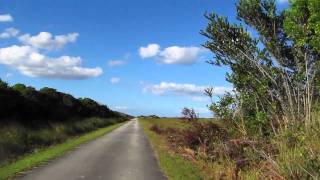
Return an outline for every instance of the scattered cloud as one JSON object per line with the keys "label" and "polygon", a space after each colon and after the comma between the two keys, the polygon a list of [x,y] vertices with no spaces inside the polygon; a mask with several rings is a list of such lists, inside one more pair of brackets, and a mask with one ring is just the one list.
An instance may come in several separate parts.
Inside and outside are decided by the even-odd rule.
{"label": "scattered cloud", "polygon": [[[38,35],[32,36],[29,34],[25,34],[17,38],[22,42],[23,45],[12,45],[8,47],[0,48],[0,63],[14,68],[18,70],[22,74],[31,77],[44,77],[48,78],[71,79],[83,79],[92,77],[96,77],[104,73],[100,67],[90,68],[86,68],[81,66],[82,60],[79,56],[69,56],[65,55],[56,57],[51,57],[47,55],[48,52],[62,48],[68,43],[75,42],[78,36],[78,33],[71,33],[64,35],[55,35],[55,36],[48,32],[40,32]],[[0,34],[0,38],[8,38],[17,36],[20,32],[14,28],[7,28],[4,32]],[[43,50],[47,50],[46,53],[42,53]],[[0,18],[1,21],[1,15]]]}
{"label": "scattered cloud", "polygon": [[160,51],[160,46],[157,44],[150,44],[145,47],[140,47],[139,49],[139,53],[142,58],[148,58],[153,57],[158,55]]}
{"label": "scattered cloud", "polygon": [[15,37],[19,34],[19,30],[14,28],[9,28],[5,29],[1,34],[0,32],[0,37],[1,39],[5,39],[13,37]]}
{"label": "scattered cloud", "polygon": [[25,34],[19,37],[19,39],[23,44],[32,46],[33,47],[38,49],[55,50],[63,48],[67,43],[71,43],[76,41],[79,34],[77,33],[71,33],[64,35],[57,35],[53,36],[51,33],[47,32],[41,32],[37,35],[32,36],[29,34]]}
{"label": "scattered cloud", "polygon": [[277,0],[278,2],[278,3],[282,4],[290,2],[287,0]]}
{"label": "scattered cloud", "polygon": [[9,14],[0,14],[0,22],[12,22],[13,21],[13,17]]}
{"label": "scattered cloud", "polygon": [[[159,84],[145,85],[143,89],[144,92],[150,92],[156,95],[171,95],[190,96],[198,97],[200,96],[204,96],[204,91],[208,86],[198,86],[194,84],[190,84],[184,83],[186,84],[181,84],[170,82],[162,82]],[[222,95],[226,93],[227,92],[231,92],[233,88],[225,87],[214,87],[213,90],[214,95]]]}
{"label": "scattered cloud", "polygon": [[186,47],[176,46],[172,46],[165,48],[161,50],[159,45],[157,44],[149,44],[148,46],[144,47],[140,47],[139,52],[141,58],[153,58],[157,61],[162,64],[192,64],[196,62],[199,58],[201,53],[205,51],[203,48],[192,46]]}
{"label": "scattered cloud", "polygon": [[120,82],[120,78],[118,77],[111,77],[110,80],[111,85],[112,84],[116,84]]}
{"label": "scattered cloud", "polygon": [[23,74],[32,77],[45,77],[49,78],[72,79],[81,79],[98,76],[102,74],[102,69],[98,67],[94,68],[87,68],[81,67],[81,61],[82,61],[80,57],[62,56],[55,58],[46,56],[42,54],[35,48],[31,46],[20,46],[15,45],[3,48],[0,48],[0,64],[4,64],[13,67]]}
{"label": "scattered cloud", "polygon": [[121,60],[109,60],[108,63],[109,68],[110,67],[121,66],[126,64],[128,62]]}
{"label": "scattered cloud", "polygon": [[164,49],[160,54],[160,61],[165,64],[192,64],[196,62],[198,60],[200,52],[201,52],[201,48],[197,47],[186,47],[172,46]]}

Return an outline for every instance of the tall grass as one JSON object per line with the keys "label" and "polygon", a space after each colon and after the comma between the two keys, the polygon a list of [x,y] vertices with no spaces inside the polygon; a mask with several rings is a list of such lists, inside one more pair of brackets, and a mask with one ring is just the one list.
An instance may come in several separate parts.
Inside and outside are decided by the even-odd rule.
{"label": "tall grass", "polygon": [[[144,130],[150,133],[149,138],[164,146],[168,146],[170,151],[173,151],[176,156],[184,157],[184,160],[194,162],[189,165],[199,167],[201,176],[205,179],[277,179],[277,180],[288,179],[298,180],[303,179],[320,179],[320,129],[315,126],[307,132],[304,126],[285,129],[274,135],[266,137],[254,136],[244,136],[229,130],[233,128],[221,123],[218,125],[228,129],[225,132],[227,137],[216,135],[212,132],[218,127],[205,125],[209,122],[202,122],[204,126],[196,126],[196,124],[186,124],[179,120],[155,119],[142,119],[141,125],[147,124],[149,129]],[[177,170],[177,168],[170,166],[166,166],[168,172]]]}
{"label": "tall grass", "polygon": [[179,122],[174,119],[138,119],[144,131],[148,137],[153,147],[156,152],[158,161],[160,166],[164,171],[169,180],[179,180],[184,179],[195,180],[199,180],[204,179],[202,175],[199,167],[195,166],[193,162],[191,162],[176,154],[171,153],[167,143],[165,139],[159,136],[150,130],[150,127],[155,124],[159,125],[162,127],[169,127],[187,128],[184,123]]}
{"label": "tall grass", "polygon": [[109,119],[105,119],[93,117],[94,118],[90,118],[79,120],[74,120],[70,122],[66,123],[52,123],[46,127],[40,128],[31,128],[14,123],[6,125],[0,128],[0,166],[14,161],[24,154],[34,152],[43,147],[63,142],[67,140],[68,138],[83,134],[97,129],[103,127],[115,124],[122,120]]}
{"label": "tall grass", "polygon": [[122,125],[124,123],[117,123],[117,124],[98,129],[98,130],[82,135],[78,137],[70,138],[64,142],[63,143],[51,146],[49,148],[45,148],[41,149],[38,151],[31,153],[15,162],[2,167],[0,167],[0,179],[7,179],[13,176],[17,173],[31,168],[40,164],[46,163],[48,161],[62,155],[66,152],[83,143],[87,142],[103,135]]}

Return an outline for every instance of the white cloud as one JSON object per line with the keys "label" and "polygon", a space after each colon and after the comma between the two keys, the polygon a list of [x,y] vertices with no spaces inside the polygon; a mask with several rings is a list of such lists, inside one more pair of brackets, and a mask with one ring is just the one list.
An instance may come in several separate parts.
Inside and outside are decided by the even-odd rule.
{"label": "white cloud", "polygon": [[14,28],[9,28],[5,29],[1,34],[0,32],[0,38],[3,39],[14,37],[15,37],[19,34],[19,30]]}
{"label": "white cloud", "polygon": [[165,64],[192,64],[196,62],[198,60],[200,52],[201,52],[201,48],[197,47],[186,47],[172,46],[164,49],[160,54],[160,61]]}
{"label": "white cloud", "polygon": [[140,47],[139,52],[140,56],[143,58],[148,58],[153,57],[159,54],[160,50],[160,46],[157,44],[150,44],[145,47]]}
{"label": "white cloud", "polygon": [[120,82],[120,78],[118,77],[111,77],[110,80],[111,85],[112,84],[116,84]]}
{"label": "white cloud", "polygon": [[42,54],[35,48],[31,46],[21,46],[13,45],[13,46],[2,48],[0,48],[0,64],[4,64],[13,67],[23,74],[32,77],[45,77],[50,78],[73,79],[81,79],[98,76],[102,74],[102,69],[98,67],[94,68],[87,68],[81,67],[81,61],[82,61],[80,57],[62,56],[55,58],[46,56]]}
{"label": "white cloud", "polygon": [[33,47],[40,49],[55,50],[63,48],[67,43],[75,42],[76,41],[79,34],[77,33],[71,33],[64,35],[57,35],[53,36],[51,33],[47,32],[40,32],[38,35],[32,36],[29,34],[25,34],[19,37],[19,39],[23,44],[32,46]]}
{"label": "white cloud", "polygon": [[0,17],[0,22],[12,22],[13,21],[13,17],[9,14],[1,14]]}
{"label": "white cloud", "polygon": [[[204,95],[204,90],[210,86],[198,86],[194,84],[190,84],[184,83],[186,84],[181,84],[170,82],[161,82],[160,84],[146,85],[143,89],[144,92],[150,92],[156,95],[176,95],[195,96],[195,97]],[[225,87],[214,87],[213,90],[213,94],[216,95],[222,95],[226,93],[227,92],[231,92],[233,88]]]}
{"label": "white cloud", "polygon": [[108,66],[112,67],[117,66],[121,66],[126,64],[128,62],[121,60],[109,60],[108,62]]}
{"label": "white cloud", "polygon": [[288,0],[278,0],[278,3],[282,4],[287,3],[288,3]]}
{"label": "white cloud", "polygon": [[193,46],[185,47],[176,46],[172,46],[165,48],[161,50],[159,45],[157,44],[149,44],[148,46],[144,47],[140,47],[139,51],[142,58],[153,58],[159,62],[159,63],[166,64],[192,64],[196,62],[199,58],[200,54],[205,51],[202,48]]}

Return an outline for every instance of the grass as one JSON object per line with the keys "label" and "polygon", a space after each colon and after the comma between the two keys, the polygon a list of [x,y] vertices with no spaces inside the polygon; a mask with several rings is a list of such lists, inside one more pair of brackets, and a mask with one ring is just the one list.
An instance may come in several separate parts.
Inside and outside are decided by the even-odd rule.
{"label": "grass", "polygon": [[153,124],[159,125],[160,127],[169,128],[177,128],[181,129],[188,128],[188,124],[183,122],[182,120],[178,120],[174,118],[148,118],[146,119],[141,119],[141,121],[145,121],[152,125]]}
{"label": "grass", "polygon": [[[156,125],[162,128],[168,128],[185,129],[190,127],[190,125],[180,120],[171,118],[159,118],[155,119],[149,118],[144,118],[139,120],[144,130],[157,154],[160,167],[161,167],[169,179],[175,180],[188,179],[229,179],[235,179],[234,174],[235,165],[233,160],[230,160],[222,158],[218,160],[213,162],[200,158],[198,158],[191,160],[182,156],[179,151],[174,153],[172,149],[169,148],[169,143],[166,138],[150,130],[151,125]],[[257,169],[247,172],[241,172],[240,179],[259,179],[256,174]],[[207,119],[200,119],[204,121],[210,121]],[[216,121],[215,121],[215,123],[221,123]]]}
{"label": "grass", "polygon": [[14,122],[4,125],[0,124],[0,167],[9,164],[26,155],[43,148],[62,143],[71,138],[79,136],[96,130],[100,128],[106,127],[124,121],[124,119],[107,118],[91,117],[82,119],[76,118],[68,121],[54,122],[50,122],[46,125],[40,125],[37,127],[33,127],[27,126],[23,124]]}
{"label": "grass", "polygon": [[183,128],[187,128],[186,124],[178,121],[175,119],[139,119],[140,123],[145,133],[149,139],[157,155],[158,160],[160,166],[168,178],[170,180],[179,180],[184,179],[195,180],[204,179],[199,168],[192,162],[178,155],[171,153],[170,152],[167,146],[165,139],[159,136],[150,130],[150,125],[156,124],[167,127]]}
{"label": "grass", "polygon": [[[211,146],[207,146],[205,153],[199,146],[195,148],[187,144],[180,144],[179,134],[162,131],[166,127],[184,129],[193,125],[187,124],[180,120],[174,119],[146,119],[139,120],[158,155],[159,163],[161,167],[170,179],[246,179],[250,180],[261,179],[320,179],[320,144],[319,140],[320,136],[320,128],[315,128],[307,132],[300,130],[284,130],[273,136],[269,136],[264,139],[256,137],[248,139],[244,139],[237,134],[228,132],[228,137],[227,141],[220,141],[216,139],[208,140],[214,147],[213,151],[209,152]],[[197,154],[190,157],[187,151],[191,147]],[[235,148],[232,154],[226,154],[225,151],[231,148]],[[247,141],[256,142],[255,144],[241,145],[241,142],[245,143]],[[178,136],[178,141],[169,141],[174,136]],[[161,130],[150,130],[151,126],[156,127]],[[244,159],[249,163],[240,163]],[[214,155],[214,159],[210,159],[210,155]],[[178,147],[173,143],[179,143]],[[193,137],[198,134],[191,134]],[[232,145],[232,142],[239,142]],[[207,129],[202,129],[204,133]],[[218,121],[214,123],[223,123]]]}
{"label": "grass", "polygon": [[66,152],[73,149],[79,145],[99,137],[119,127],[125,123],[120,123],[118,124],[117,124],[102,128],[86,134],[81,136],[69,139],[66,142],[43,149],[26,156],[23,158],[15,162],[2,167],[0,167],[0,179],[8,179],[12,177],[18,173],[32,168],[33,167],[43,164],[49,161],[62,155]]}

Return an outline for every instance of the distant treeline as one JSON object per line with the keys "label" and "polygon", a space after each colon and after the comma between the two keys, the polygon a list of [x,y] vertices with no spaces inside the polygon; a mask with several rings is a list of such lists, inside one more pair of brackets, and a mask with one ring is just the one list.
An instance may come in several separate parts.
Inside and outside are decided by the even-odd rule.
{"label": "distant treeline", "polygon": [[58,92],[56,89],[45,87],[39,90],[29,86],[25,86],[24,84],[17,84],[10,86],[5,82],[0,79],[0,122],[4,123],[12,121],[18,122],[28,126],[35,126],[44,125],[49,122],[64,121],[70,121],[74,119],[91,117],[110,118],[114,118],[121,117],[128,118],[128,116],[124,114],[110,110],[106,105],[102,105],[89,98],[80,98],[78,99],[69,94]]}

